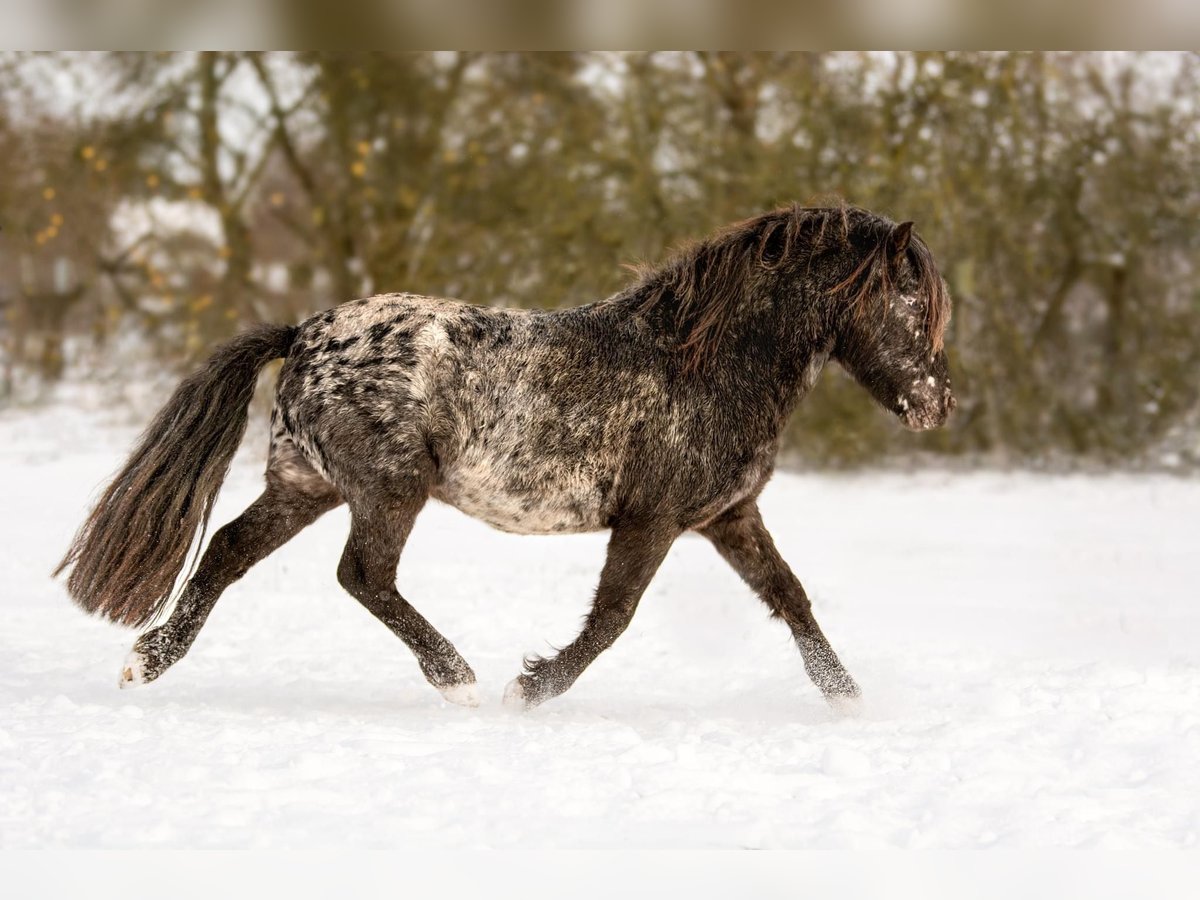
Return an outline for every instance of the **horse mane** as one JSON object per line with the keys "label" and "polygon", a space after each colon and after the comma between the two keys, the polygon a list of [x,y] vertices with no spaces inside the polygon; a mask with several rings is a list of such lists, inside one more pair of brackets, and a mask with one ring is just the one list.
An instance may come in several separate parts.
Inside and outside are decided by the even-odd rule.
{"label": "horse mane", "polygon": [[[857,316],[865,316],[878,296],[886,301],[893,287],[892,262],[889,240],[898,226],[861,208],[844,206],[818,208],[795,205],[775,210],[728,226],[710,237],[685,245],[660,266],[633,267],[640,277],[632,290],[642,298],[637,310],[644,314],[662,305],[671,303],[686,373],[703,369],[715,354],[736,315],[750,299],[748,292],[756,266],[771,271],[802,258],[809,272],[818,253],[833,249],[856,249],[862,254],[855,269],[832,288],[832,295],[843,297]],[[921,239],[913,233],[905,251],[921,291],[928,299],[925,324],[935,352],[942,349],[950,302],[931,252]]]}

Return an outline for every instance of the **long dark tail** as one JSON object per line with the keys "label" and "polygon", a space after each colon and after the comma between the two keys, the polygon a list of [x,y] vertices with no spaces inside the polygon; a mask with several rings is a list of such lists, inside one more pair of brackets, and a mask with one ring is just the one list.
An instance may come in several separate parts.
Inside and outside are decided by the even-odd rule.
{"label": "long dark tail", "polygon": [[260,370],[271,360],[286,356],[297,332],[296,327],[263,325],[242,334],[218,348],[202,368],[183,381],[140,438],[137,447],[88,516],[54,575],[71,568],[66,585],[71,596],[83,609],[127,625],[142,626],[154,618],[168,602],[198,529],[206,528],[216,498],[246,428],[248,408]]}

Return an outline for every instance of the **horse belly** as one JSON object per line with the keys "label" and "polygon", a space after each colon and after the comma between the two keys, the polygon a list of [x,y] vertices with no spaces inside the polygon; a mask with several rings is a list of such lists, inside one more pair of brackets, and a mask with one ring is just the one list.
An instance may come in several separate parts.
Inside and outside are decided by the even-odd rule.
{"label": "horse belly", "polygon": [[443,477],[432,493],[434,497],[502,531],[520,534],[558,534],[596,531],[606,527],[600,478],[577,468],[559,468],[550,463],[538,464],[534,470],[514,463],[501,464],[485,457],[461,458]]}

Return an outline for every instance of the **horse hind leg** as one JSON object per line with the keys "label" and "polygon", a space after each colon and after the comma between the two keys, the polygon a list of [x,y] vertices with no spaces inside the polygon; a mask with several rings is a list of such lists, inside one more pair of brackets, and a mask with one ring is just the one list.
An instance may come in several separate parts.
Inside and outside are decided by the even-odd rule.
{"label": "horse hind leg", "polygon": [[139,636],[122,669],[118,686],[128,688],[153,681],[186,654],[223,591],[256,564],[326,512],[344,502],[335,488],[304,461],[292,444],[286,440],[273,446],[266,476],[267,488],[242,514],[215,533],[167,622]]}
{"label": "horse hind leg", "polygon": [[427,497],[426,489],[414,479],[406,479],[403,485],[379,485],[362,495],[362,500],[350,499],[351,532],[338,568],[338,580],[346,590],[408,646],[413,653],[424,676],[449,702],[468,707],[479,706],[475,674],[453,645],[428,622],[399,592],[396,585],[396,574],[400,556],[414,522]]}

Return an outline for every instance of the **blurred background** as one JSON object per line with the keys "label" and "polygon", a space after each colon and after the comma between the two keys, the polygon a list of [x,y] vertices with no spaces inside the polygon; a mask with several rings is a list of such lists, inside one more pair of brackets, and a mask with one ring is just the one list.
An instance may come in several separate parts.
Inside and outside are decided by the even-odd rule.
{"label": "blurred background", "polygon": [[562,53],[7,53],[0,59],[0,406],[45,404],[76,384],[100,389],[178,375],[228,335],[255,321],[298,321],[313,311],[375,292],[414,291],[491,304],[555,307],[600,300],[631,278],[621,264],[658,260],[679,242],[782,203],[845,201],[916,223],[941,265],[956,305],[947,343],[960,405],[947,430],[925,435],[906,434],[839,371],[830,370],[790,424],[787,451],[793,463],[847,468],[928,453],[962,464],[1193,469],[1200,459],[1200,55],[1193,53],[901,53],[586,52]]}

